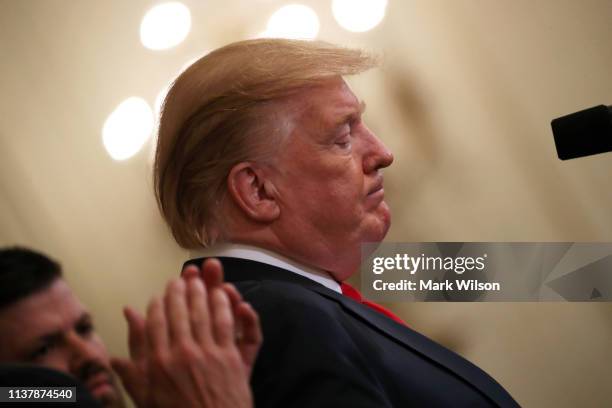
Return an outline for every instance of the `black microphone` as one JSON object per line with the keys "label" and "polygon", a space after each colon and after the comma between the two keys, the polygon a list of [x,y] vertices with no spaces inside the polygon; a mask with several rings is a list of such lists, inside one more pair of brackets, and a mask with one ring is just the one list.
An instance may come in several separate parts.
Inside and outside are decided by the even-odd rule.
{"label": "black microphone", "polygon": [[608,152],[612,151],[612,106],[599,105],[594,107],[554,119],[551,123],[557,152],[559,159],[564,160]]}

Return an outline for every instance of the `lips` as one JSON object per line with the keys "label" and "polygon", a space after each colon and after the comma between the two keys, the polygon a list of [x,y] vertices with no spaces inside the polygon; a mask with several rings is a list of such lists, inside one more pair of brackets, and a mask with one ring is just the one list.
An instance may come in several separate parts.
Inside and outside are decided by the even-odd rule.
{"label": "lips", "polygon": [[371,195],[383,190],[383,179],[382,177],[378,177],[376,181],[373,186],[372,186],[368,192],[368,195]]}
{"label": "lips", "polygon": [[86,387],[89,389],[92,394],[96,394],[96,391],[102,390],[105,386],[112,387],[112,383],[109,374],[105,372],[99,372],[88,379],[85,383]]}

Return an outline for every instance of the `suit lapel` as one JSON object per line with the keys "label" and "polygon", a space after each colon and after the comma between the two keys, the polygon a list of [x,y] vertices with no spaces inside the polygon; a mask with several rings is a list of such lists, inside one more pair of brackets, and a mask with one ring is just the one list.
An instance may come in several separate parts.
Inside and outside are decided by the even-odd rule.
{"label": "suit lapel", "polygon": [[[218,259],[222,262],[226,281],[230,282],[257,281],[263,281],[268,280],[290,282],[307,288],[330,300],[339,303],[349,313],[375,329],[437,364],[447,369],[481,391],[486,397],[494,399],[497,404],[503,404],[494,397],[506,395],[506,391],[486,373],[468,361],[424,336],[370,308],[309,279],[292,272],[266,264],[249,260],[235,258],[219,257]],[[200,266],[204,258],[187,261],[185,265],[192,263]]]}
{"label": "suit lapel", "polygon": [[374,310],[353,300],[322,287],[312,289],[324,296],[338,302],[351,314],[392,338],[426,358],[446,368],[473,386],[480,390],[482,394],[489,398],[493,398],[490,392],[497,388],[505,394],[505,390],[487,374],[479,368],[453,352],[406,326],[402,325]]}

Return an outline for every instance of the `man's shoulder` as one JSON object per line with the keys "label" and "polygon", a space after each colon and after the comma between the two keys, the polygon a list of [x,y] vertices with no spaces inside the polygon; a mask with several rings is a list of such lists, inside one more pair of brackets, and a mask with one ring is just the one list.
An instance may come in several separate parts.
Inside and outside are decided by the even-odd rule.
{"label": "man's shoulder", "polygon": [[314,331],[340,334],[346,332],[345,323],[352,318],[347,314],[340,301],[336,299],[333,291],[323,287],[317,290],[297,284],[289,282],[270,280],[248,281],[235,283],[245,300],[249,302],[259,314],[265,332],[274,333],[278,330],[288,330],[295,333],[299,332],[310,333]]}
{"label": "man's shoulder", "polygon": [[[235,285],[246,300],[256,305],[265,305],[276,306],[298,310],[335,311],[339,308],[339,303],[333,299],[333,291],[321,286],[320,291],[298,284],[290,282],[271,280],[256,280],[251,281],[236,282]],[[326,296],[320,292],[327,292],[330,293]]]}

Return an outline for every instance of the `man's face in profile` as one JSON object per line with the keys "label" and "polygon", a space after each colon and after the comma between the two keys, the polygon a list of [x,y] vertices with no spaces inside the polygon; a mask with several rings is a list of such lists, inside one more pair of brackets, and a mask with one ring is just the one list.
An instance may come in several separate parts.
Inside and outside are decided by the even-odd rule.
{"label": "man's face in profile", "polygon": [[9,362],[25,362],[44,366],[71,374],[81,380],[96,399],[106,406],[122,406],[121,395],[110,368],[110,361],[105,346],[94,330],[90,315],[76,297],[63,279],[57,279],[48,287],[18,301],[0,311],[0,361]]}
{"label": "man's face in profile", "polygon": [[293,99],[296,116],[295,129],[277,155],[278,173],[275,182],[281,196],[281,217],[287,213],[291,217],[285,224],[285,235],[293,248],[299,248],[304,259],[332,272],[336,278],[342,280],[355,271],[360,261],[360,243],[365,242],[379,242],[384,238],[390,225],[390,211],[384,200],[381,169],[390,165],[394,157],[376,136],[366,127],[361,118],[365,105],[356,98],[342,78],[338,77],[323,82],[318,86],[304,90]]}

